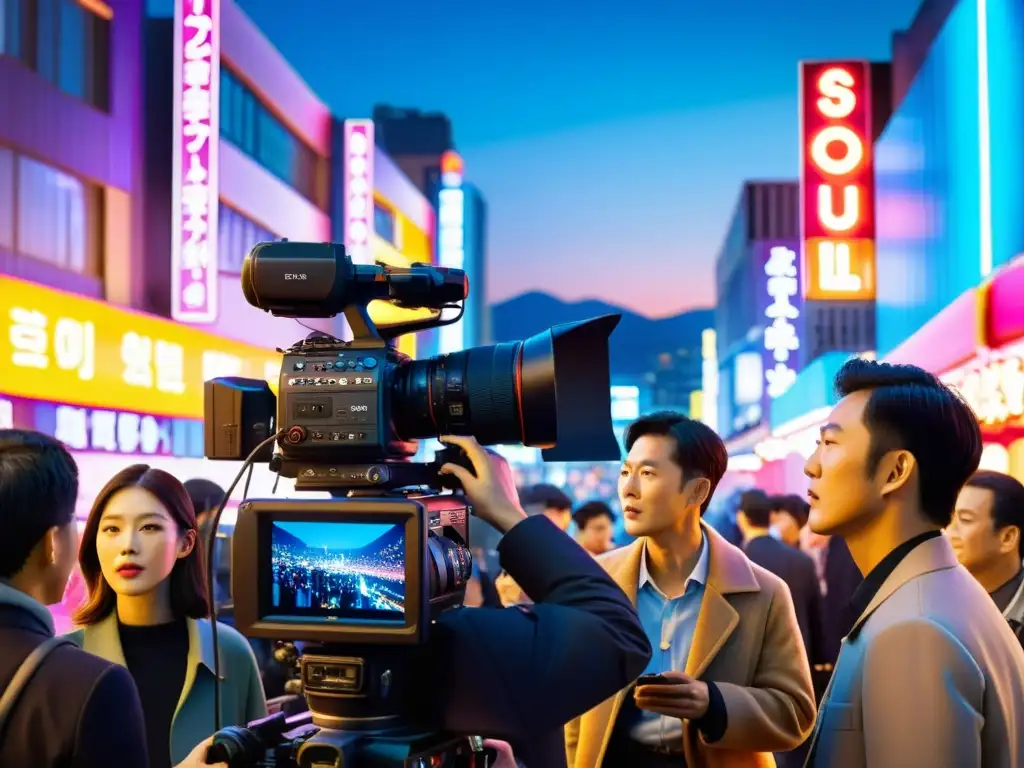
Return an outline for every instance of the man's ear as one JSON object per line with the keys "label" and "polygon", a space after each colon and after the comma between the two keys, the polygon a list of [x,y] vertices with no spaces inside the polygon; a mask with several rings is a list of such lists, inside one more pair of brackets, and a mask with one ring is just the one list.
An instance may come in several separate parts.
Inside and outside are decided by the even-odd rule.
{"label": "man's ear", "polygon": [[906,450],[898,450],[890,452],[883,456],[879,464],[878,474],[885,476],[881,490],[883,496],[891,494],[903,488],[910,480],[916,468],[916,460],[912,453]]}
{"label": "man's ear", "polygon": [[689,481],[690,487],[687,496],[687,503],[691,505],[701,507],[707,501],[710,496],[711,488],[710,482],[707,478],[699,477]]}
{"label": "man's ear", "polygon": [[1012,552],[1019,552],[1019,543],[1021,535],[1021,529],[1015,525],[1007,525],[1000,530],[998,534],[999,538],[999,549],[1002,554],[1008,554]]}

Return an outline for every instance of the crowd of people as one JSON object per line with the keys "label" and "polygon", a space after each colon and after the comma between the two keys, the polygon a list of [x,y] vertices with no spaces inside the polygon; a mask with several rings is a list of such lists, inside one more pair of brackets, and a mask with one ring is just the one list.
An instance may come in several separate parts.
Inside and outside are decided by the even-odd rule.
{"label": "crowd of people", "polygon": [[[474,541],[475,569],[464,610],[446,613],[434,624],[439,682],[456,688],[443,722],[495,740],[499,768],[616,768],[802,766],[813,768],[1024,768],[1024,485],[1009,475],[979,470],[982,438],[973,412],[955,392],[921,369],[851,359],[835,381],[839,398],[805,467],[807,495],[743,491],[726,514],[707,515],[729,460],[723,441],[709,426],[676,413],[646,414],[627,428],[616,506],[544,483],[516,489],[508,467],[469,438],[445,437],[468,453],[477,474],[446,464],[501,542],[492,546],[482,524]],[[219,626],[219,696],[213,672],[211,604],[203,576],[202,543],[223,490],[185,485],[166,472],[140,464],[121,471],[99,492],[80,536],[74,517],[78,471],[65,446],[39,433],[0,429],[0,716],[0,764],[44,766],[204,766],[218,700],[223,725],[242,725],[267,714],[266,654],[227,624]],[[81,577],[71,633],[57,637],[49,606],[61,602],[75,564]],[[313,569],[300,589],[324,592]],[[282,546],[281,558],[306,559]],[[295,585],[294,567],[282,580]]]}

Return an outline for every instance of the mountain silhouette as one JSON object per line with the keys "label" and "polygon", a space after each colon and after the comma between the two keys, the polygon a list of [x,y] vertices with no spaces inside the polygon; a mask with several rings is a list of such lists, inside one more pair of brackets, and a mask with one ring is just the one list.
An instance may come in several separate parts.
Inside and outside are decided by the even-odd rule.
{"label": "mountain silhouette", "polygon": [[357,556],[360,555],[369,557],[377,554],[386,548],[393,544],[402,544],[404,541],[404,535],[405,529],[403,524],[395,524],[387,531],[368,544],[358,549],[348,551]]}
{"label": "mountain silhouette", "polygon": [[[338,550],[357,555],[374,555],[393,543],[402,543],[404,539],[404,526],[397,524],[368,544],[356,549]],[[294,549],[323,549],[323,543],[311,545],[290,533],[283,528],[274,524],[272,537],[275,544]]]}
{"label": "mountain silhouette", "polygon": [[272,540],[275,545],[279,545],[291,549],[305,549],[309,548],[305,542],[287,531],[279,525],[273,524],[272,531]]}
{"label": "mountain silhouette", "polygon": [[541,292],[528,292],[491,306],[491,319],[494,342],[512,341],[527,338],[554,325],[582,320],[605,314],[621,314],[622,318],[609,343],[612,377],[637,377],[653,370],[658,355],[680,349],[700,349],[702,330],[714,327],[714,309],[698,309],[661,319],[650,319],[614,305],[597,300],[588,300],[570,303]]}

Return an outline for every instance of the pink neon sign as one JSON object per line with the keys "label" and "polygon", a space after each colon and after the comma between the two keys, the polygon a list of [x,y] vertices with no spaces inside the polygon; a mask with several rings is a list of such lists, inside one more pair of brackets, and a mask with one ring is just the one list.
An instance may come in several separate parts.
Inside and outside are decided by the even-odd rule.
{"label": "pink neon sign", "polygon": [[346,120],[344,124],[344,206],[345,232],[344,243],[349,254],[355,263],[372,263],[373,259],[370,250],[369,239],[374,230],[373,207],[374,165],[374,125],[372,120]]}
{"label": "pink neon sign", "polygon": [[172,226],[172,317],[178,322],[196,324],[214,323],[217,318],[218,256],[217,246],[219,194],[218,184],[220,30],[220,0],[176,0],[174,24],[174,92]]}

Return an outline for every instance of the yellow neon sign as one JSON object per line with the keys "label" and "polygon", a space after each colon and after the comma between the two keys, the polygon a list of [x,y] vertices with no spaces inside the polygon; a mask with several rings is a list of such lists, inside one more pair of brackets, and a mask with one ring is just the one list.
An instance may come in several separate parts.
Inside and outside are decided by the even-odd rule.
{"label": "yellow neon sign", "polygon": [[230,340],[169,320],[121,308],[10,277],[0,275],[0,393],[18,397],[197,420],[203,418],[203,384],[206,379],[229,375],[266,379],[276,391],[281,359],[276,352]]}

